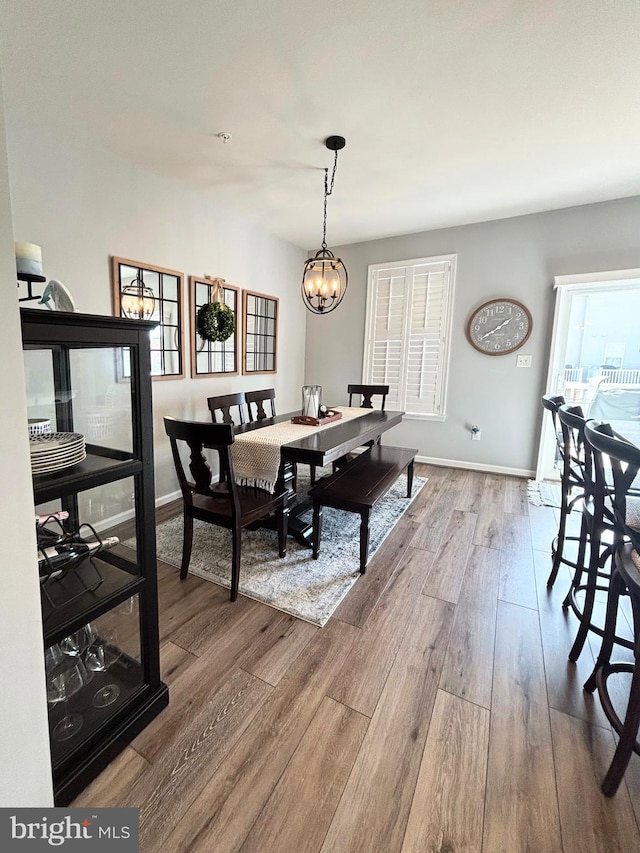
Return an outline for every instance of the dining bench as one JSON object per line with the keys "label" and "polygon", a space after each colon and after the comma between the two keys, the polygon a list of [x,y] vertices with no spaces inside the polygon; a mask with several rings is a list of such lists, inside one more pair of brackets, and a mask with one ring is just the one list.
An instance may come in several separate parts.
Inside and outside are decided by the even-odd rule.
{"label": "dining bench", "polygon": [[376,444],[347,465],[319,481],[309,492],[313,507],[313,528],[312,543],[314,560],[319,558],[323,506],[360,514],[360,572],[364,575],[368,560],[370,533],[370,514],[374,506],[388,491],[402,473],[407,470],[407,497],[411,497],[413,484],[414,462],[418,451],[413,449]]}

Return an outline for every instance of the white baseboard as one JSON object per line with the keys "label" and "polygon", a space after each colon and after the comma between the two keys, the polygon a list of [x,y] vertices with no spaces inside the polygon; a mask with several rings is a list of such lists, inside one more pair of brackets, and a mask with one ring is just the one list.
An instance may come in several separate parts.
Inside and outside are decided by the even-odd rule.
{"label": "white baseboard", "polygon": [[180,490],[177,490],[172,493],[156,498],[155,503],[156,509],[167,504],[182,497],[182,494]]}
{"label": "white baseboard", "polygon": [[532,478],[536,475],[533,470],[515,468],[463,461],[431,457],[418,455],[415,461],[438,466],[449,467],[459,469],[464,469],[489,473],[495,473],[521,477]]}
{"label": "white baseboard", "polygon": [[[113,516],[95,523],[92,523],[94,528],[99,532],[106,530],[131,520],[136,516],[134,510],[130,509],[117,514]],[[174,492],[155,499],[155,505],[156,509],[173,501],[181,497],[181,491],[178,490]]]}
{"label": "white baseboard", "polygon": [[92,526],[99,532],[106,530],[131,520],[135,515],[134,510],[126,510],[115,515],[92,523]]}

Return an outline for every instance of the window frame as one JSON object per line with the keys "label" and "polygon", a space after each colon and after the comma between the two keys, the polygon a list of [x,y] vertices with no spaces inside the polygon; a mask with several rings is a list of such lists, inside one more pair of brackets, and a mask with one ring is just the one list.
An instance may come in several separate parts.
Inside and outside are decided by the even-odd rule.
{"label": "window frame", "polygon": [[[404,308],[400,368],[400,379],[398,383],[398,407],[405,412],[404,417],[409,420],[444,422],[447,416],[447,405],[450,370],[451,341],[453,325],[453,309],[455,290],[457,254],[442,255],[386,262],[368,265],[365,333],[364,340],[362,382],[366,384],[374,381],[372,376],[375,321],[377,275],[380,271],[409,268],[449,263],[449,277],[445,295],[440,330],[441,351],[442,355],[437,377],[439,389],[435,412],[406,412],[407,373],[410,332],[410,322],[412,314],[412,301],[405,297]],[[411,286],[413,286],[413,272]]]}

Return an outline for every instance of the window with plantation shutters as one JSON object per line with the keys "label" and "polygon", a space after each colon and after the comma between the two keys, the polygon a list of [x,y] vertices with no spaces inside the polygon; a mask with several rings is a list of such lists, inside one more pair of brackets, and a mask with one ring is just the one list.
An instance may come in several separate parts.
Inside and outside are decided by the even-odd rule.
{"label": "window with plantation shutters", "polygon": [[441,257],[421,259],[369,266],[369,272],[363,382],[370,384],[388,384],[387,408],[401,409],[410,417],[437,420],[444,420],[449,354],[449,343],[455,269],[455,254]]}

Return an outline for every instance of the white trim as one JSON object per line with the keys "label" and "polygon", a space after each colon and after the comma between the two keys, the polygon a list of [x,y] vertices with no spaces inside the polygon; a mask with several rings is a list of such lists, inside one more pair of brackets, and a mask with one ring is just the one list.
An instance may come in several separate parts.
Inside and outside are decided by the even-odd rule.
{"label": "white trim", "polygon": [[418,420],[423,421],[442,422],[446,422],[446,415],[436,414],[408,413],[404,413],[404,420]]}
{"label": "white trim", "polygon": [[554,276],[553,283],[554,288],[576,285],[594,284],[599,283],[609,282],[613,283],[626,281],[635,279],[640,281],[640,269],[630,269],[604,272],[577,274]]}
{"label": "white trim", "polygon": [[425,257],[396,261],[392,261],[368,265],[369,274],[374,271],[400,268],[413,265],[425,265],[450,262],[456,258],[456,254],[445,254],[447,255],[436,256],[425,258]]}
{"label": "white trim", "polygon": [[417,462],[458,469],[464,469],[481,472],[502,474],[526,478],[532,478],[535,472],[527,469],[513,468],[487,464],[456,460],[446,459],[418,455],[415,457]]}

